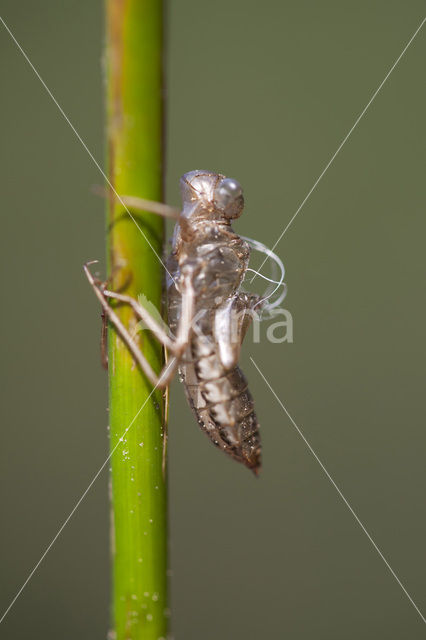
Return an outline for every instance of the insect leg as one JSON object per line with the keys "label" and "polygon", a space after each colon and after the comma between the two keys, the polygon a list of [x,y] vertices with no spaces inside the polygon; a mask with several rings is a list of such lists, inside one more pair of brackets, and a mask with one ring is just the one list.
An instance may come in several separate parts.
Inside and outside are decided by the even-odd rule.
{"label": "insect leg", "polygon": [[88,279],[98,299],[107,318],[115,328],[117,332],[130,351],[133,357],[152,384],[155,386],[158,380],[157,376],[128,331],[117,315],[108,303],[101,288],[94,278],[89,269],[89,265],[94,263],[90,262],[85,264],[83,268]]}
{"label": "insect leg", "polygon": [[172,351],[173,355],[169,362],[165,366],[160,374],[158,387],[167,387],[175,373],[181,358],[188,346],[190,341],[193,329],[192,325],[195,315],[195,292],[192,283],[192,278],[188,273],[183,279],[181,295],[182,299],[181,314],[177,331],[177,335],[173,345]]}
{"label": "insect leg", "polygon": [[108,364],[107,341],[107,329],[108,319],[103,308],[101,314],[102,319],[101,340],[101,362],[104,369],[108,370]]}
{"label": "insect leg", "polygon": [[180,214],[180,210],[164,203],[145,199],[134,196],[120,195],[99,185],[94,185],[92,191],[98,196],[115,198],[124,206],[138,211],[154,213],[163,217],[177,219]]}
{"label": "insect leg", "polygon": [[150,212],[167,218],[178,219],[180,214],[180,210],[169,205],[154,201],[147,200],[133,196],[119,196],[119,201],[127,207],[136,210],[143,212]]}
{"label": "insect leg", "polygon": [[130,296],[114,292],[107,289],[101,289],[104,297],[122,302],[131,306],[136,315],[141,319],[146,326],[165,347],[172,352],[174,351],[174,342],[167,334],[160,324],[155,320],[153,318],[149,312],[133,298]]}
{"label": "insect leg", "polygon": [[[167,387],[175,373],[183,353],[187,348],[191,335],[195,304],[195,295],[190,274],[184,277],[182,285],[182,308],[176,338],[172,340],[146,310],[131,297],[109,291],[103,288],[90,272],[89,267],[91,263],[85,263],[84,268],[86,276],[102,306],[105,315],[115,328],[137,363],[153,385],[159,388]],[[166,348],[173,354],[163,369],[158,377],[153,370],[129,332],[108,303],[108,298],[112,298],[129,304],[146,325]]]}

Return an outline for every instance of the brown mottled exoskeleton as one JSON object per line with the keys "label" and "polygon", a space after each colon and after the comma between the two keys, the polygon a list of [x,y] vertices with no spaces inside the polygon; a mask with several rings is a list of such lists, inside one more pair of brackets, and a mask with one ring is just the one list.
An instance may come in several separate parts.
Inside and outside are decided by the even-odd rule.
{"label": "brown mottled exoskeleton", "polygon": [[[183,209],[176,216],[169,206],[162,211],[156,208],[157,213],[177,217],[172,243],[172,251],[167,261],[167,299],[169,332],[149,314],[147,310],[131,297],[110,291],[93,278],[86,264],[85,270],[106,315],[128,347],[136,361],[153,385],[160,388],[167,387],[178,368],[190,405],[201,428],[215,445],[257,474],[261,464],[261,447],[258,423],[252,398],[245,378],[238,366],[240,347],[256,306],[262,303],[261,297],[239,291],[248,266],[250,250],[249,244],[232,230],[231,221],[242,214],[244,203],[242,190],[238,182],[223,175],[205,171],[192,171],[181,178]],[[160,375],[156,375],[128,331],[108,303],[110,298],[130,305],[149,330],[160,340],[171,356]],[[147,204],[134,198],[122,198],[125,204],[147,210]]]}

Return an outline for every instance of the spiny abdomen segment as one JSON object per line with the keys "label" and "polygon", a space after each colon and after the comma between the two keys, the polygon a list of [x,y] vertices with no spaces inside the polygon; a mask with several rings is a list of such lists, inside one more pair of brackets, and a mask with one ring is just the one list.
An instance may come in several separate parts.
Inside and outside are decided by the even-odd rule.
{"label": "spiny abdomen segment", "polygon": [[247,382],[241,370],[237,367],[230,370],[225,370],[216,353],[199,356],[194,348],[191,353],[195,357],[191,362],[187,362],[183,368],[184,380],[188,399],[199,424],[216,446],[258,474],[261,463],[261,446],[258,421],[254,409],[253,399],[248,389]]}

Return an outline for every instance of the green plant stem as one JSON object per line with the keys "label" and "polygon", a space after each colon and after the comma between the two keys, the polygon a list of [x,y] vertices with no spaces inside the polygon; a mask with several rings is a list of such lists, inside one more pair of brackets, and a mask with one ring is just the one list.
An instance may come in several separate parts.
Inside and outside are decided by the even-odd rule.
{"label": "green plant stem", "polygon": [[[127,349],[114,330],[109,329],[110,447],[115,451],[111,460],[113,588],[113,627],[116,640],[165,639],[168,625],[167,596],[167,485],[163,461],[163,441],[165,428],[163,394],[157,390],[150,396],[153,388],[133,362]],[[162,0],[106,0],[108,170],[111,183],[118,194],[162,201],[163,165],[162,60],[163,20]],[[111,288],[135,297],[142,293],[160,310],[163,275],[163,268],[147,239],[158,254],[162,255],[164,225],[162,219],[156,215],[132,212],[136,225],[119,201],[110,193],[107,222],[107,245]],[[162,349],[147,331],[140,331],[136,334],[141,349],[155,371],[160,371],[162,364]],[[134,328],[136,320],[128,308],[119,305],[117,312],[126,325]]]}

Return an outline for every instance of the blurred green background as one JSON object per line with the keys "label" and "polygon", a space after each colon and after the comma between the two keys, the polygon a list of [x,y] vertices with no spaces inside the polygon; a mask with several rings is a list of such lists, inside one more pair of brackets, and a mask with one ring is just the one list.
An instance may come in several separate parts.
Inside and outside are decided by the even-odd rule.
{"label": "blurred green background", "polygon": [[[419,607],[425,609],[424,548],[426,521],[424,509],[425,390],[424,191],[426,93],[424,83],[426,32],[422,30],[278,246],[287,270],[288,295],[286,305],[294,317],[294,344],[246,343],[243,358],[262,426],[264,470],[259,480],[213,448],[195,425],[178,382],[172,386],[170,432],[170,491],[173,630],[177,639],[194,640],[279,638],[336,640],[424,638],[421,619],[250,362],[251,354]],[[99,363],[99,308],[80,268],[88,258],[104,259],[103,201],[90,194],[91,185],[102,182],[98,172],[4,28],[0,26],[2,266],[1,415],[1,611],[6,608],[107,455],[106,376]],[[423,1],[267,1],[219,0],[214,3],[181,0],[168,7],[168,102],[167,191],[169,203],[178,204],[178,176],[194,168],[218,170],[241,180],[248,208],[235,229],[272,246],[424,16]],[[103,472],[0,627],[1,639],[106,638],[109,602],[107,472]],[[102,2],[3,0],[1,14],[93,153],[103,162]]]}

